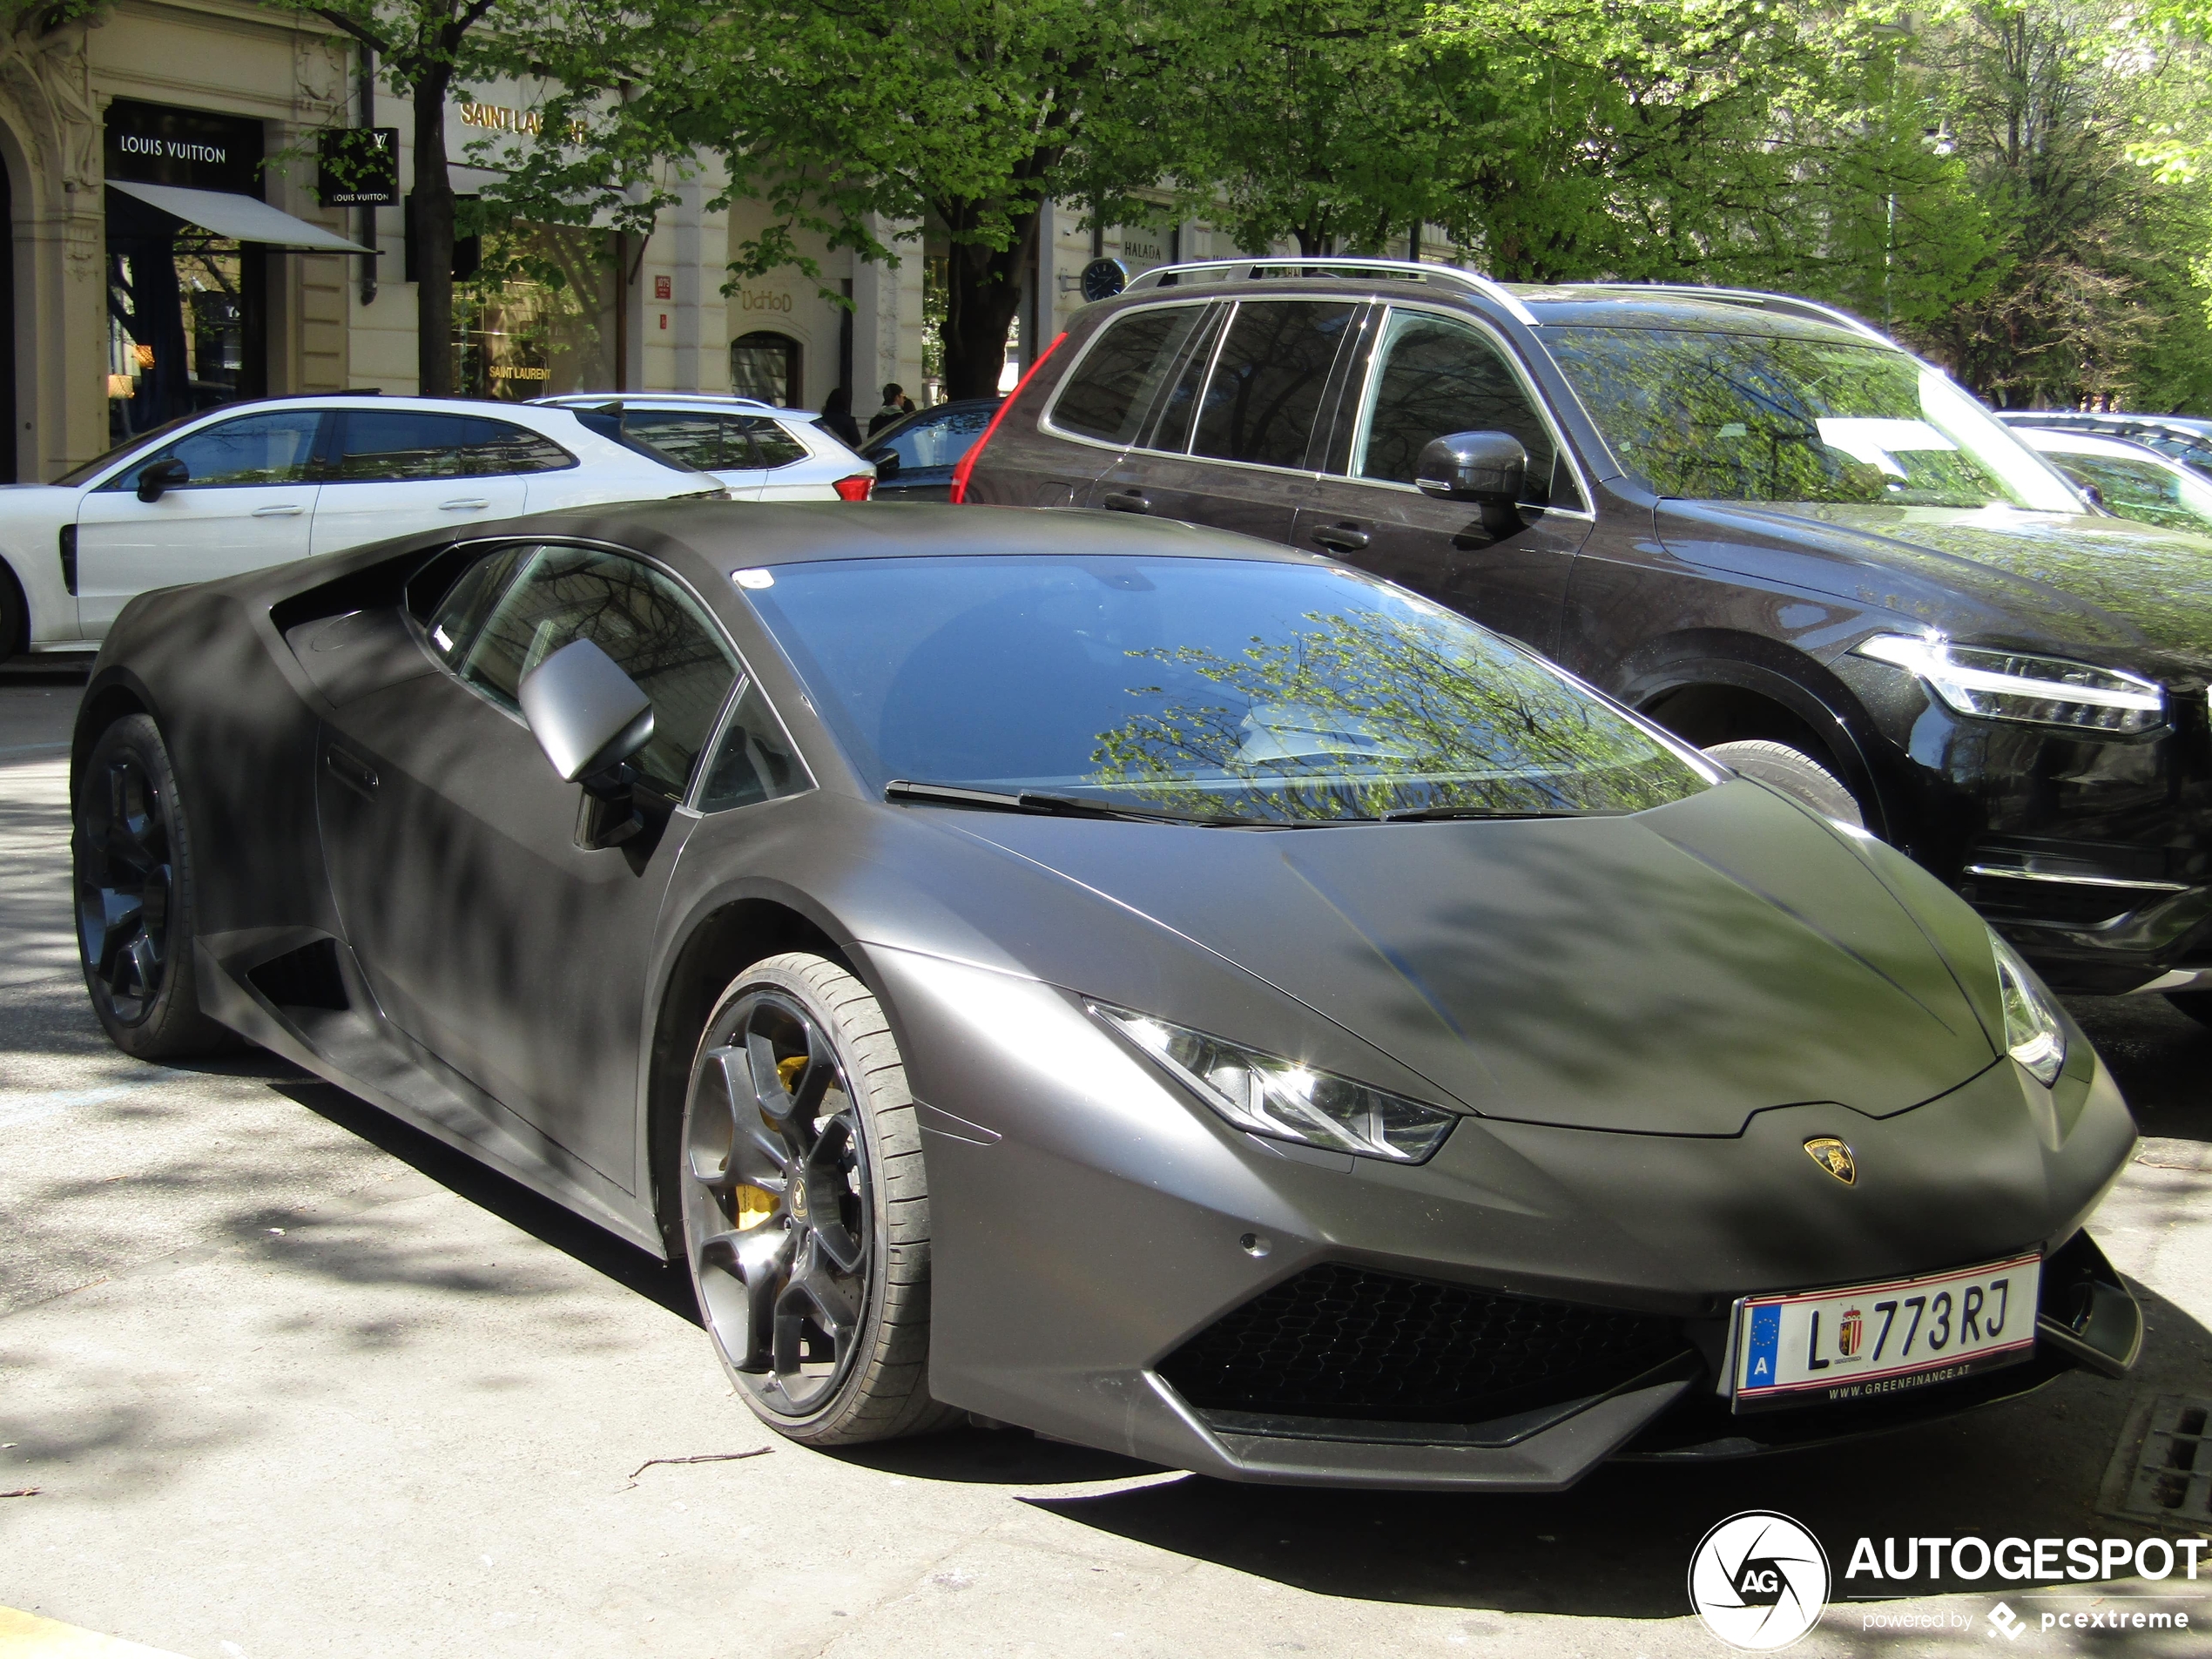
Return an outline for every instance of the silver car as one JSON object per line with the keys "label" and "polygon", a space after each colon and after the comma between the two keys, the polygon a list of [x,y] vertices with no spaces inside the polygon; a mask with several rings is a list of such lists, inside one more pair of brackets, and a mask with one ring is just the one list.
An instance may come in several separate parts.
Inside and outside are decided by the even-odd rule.
{"label": "silver car", "polygon": [[737,500],[867,500],[876,480],[876,468],[817,423],[813,411],[785,408],[750,398],[718,395],[577,393],[536,400],[554,407],[595,409],[619,418],[624,440],[649,447],[681,464],[712,474]]}

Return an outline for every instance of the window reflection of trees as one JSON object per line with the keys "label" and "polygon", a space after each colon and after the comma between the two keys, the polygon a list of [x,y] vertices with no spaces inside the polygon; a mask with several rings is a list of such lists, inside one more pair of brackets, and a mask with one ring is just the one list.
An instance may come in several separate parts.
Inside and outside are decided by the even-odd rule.
{"label": "window reflection of trees", "polygon": [[1520,439],[1529,457],[1524,500],[1539,506],[1548,502],[1554,455],[1549,433],[1514,372],[1490,342],[1471,327],[1421,313],[1393,314],[1368,420],[1363,454],[1354,469],[1360,476],[1413,483],[1422,448],[1437,438],[1464,431],[1502,430]]}
{"label": "window reflection of trees", "polygon": [[1099,737],[1090,785],[1177,813],[1312,821],[1376,817],[1403,809],[1454,808],[1501,813],[1633,812],[1682,798],[1702,786],[1693,769],[1618,714],[1518,654],[1446,623],[1364,610],[1307,613],[1313,630],[1276,643],[1258,638],[1234,658],[1196,645],[1129,651],[1218,691],[1218,701],[1172,697],[1163,685],[1130,687],[1130,696],[1156,701]]}
{"label": "window reflection of trees", "polygon": [[736,664],[693,601],[658,573],[634,561],[584,549],[541,548],[494,610],[466,655],[462,674],[512,708],[522,678],[555,651],[578,638],[590,638],[642,688],[654,705],[655,735],[631,761],[648,781],[671,797],[680,797],[736,675]]}
{"label": "window reflection of trees", "polygon": [[1926,447],[1887,450],[1887,465],[1878,465],[1823,440],[1822,420],[1925,421],[1919,364],[1901,353],[1816,340],[1651,329],[1564,328],[1547,331],[1546,341],[1623,462],[1663,495],[1693,499],[1906,504],[1973,508],[2012,499],[2012,492],[1976,460],[1929,426]]}

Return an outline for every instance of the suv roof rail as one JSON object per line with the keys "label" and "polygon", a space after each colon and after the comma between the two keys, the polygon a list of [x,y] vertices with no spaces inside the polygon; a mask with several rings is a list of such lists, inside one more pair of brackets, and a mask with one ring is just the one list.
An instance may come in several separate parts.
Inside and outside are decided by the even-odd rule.
{"label": "suv roof rail", "polygon": [[1634,294],[1656,293],[1709,300],[1730,304],[1757,307],[1826,320],[1888,347],[1897,343],[1866,322],[1845,312],[1799,296],[1765,292],[1690,284],[1614,283],[1581,285]]}
{"label": "suv roof rail", "polygon": [[1131,278],[1127,289],[1170,286],[1170,280],[1205,273],[1218,273],[1222,280],[1253,280],[1265,273],[1338,276],[1374,274],[1390,280],[1413,280],[1457,286],[1491,300],[1523,324],[1534,327],[1538,320],[1518,297],[1490,277],[1455,266],[1392,259],[1344,256],[1297,257],[1269,256],[1185,262],[1152,268]]}

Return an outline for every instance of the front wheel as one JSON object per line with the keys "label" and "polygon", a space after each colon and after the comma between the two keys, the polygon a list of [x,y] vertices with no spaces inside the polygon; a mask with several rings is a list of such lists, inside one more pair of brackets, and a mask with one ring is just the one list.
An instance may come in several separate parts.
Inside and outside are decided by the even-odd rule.
{"label": "front wheel", "polygon": [[216,1053],[241,1041],[199,1010],[193,958],[195,879],[192,849],[172,766],[160,732],[151,717],[136,713],[112,723],[98,738],[75,787],[71,851],[80,954],[93,1009],[110,1038],[125,1053],[146,1060]]}
{"label": "front wheel", "polygon": [[1829,819],[1853,828],[1864,828],[1864,814],[1858,802],[1840,779],[1812,756],[1786,745],[1770,740],[1735,740],[1709,746],[1703,752],[1744,776],[1770,786]]}
{"label": "front wheel", "polygon": [[678,1156],[685,1251],[703,1321],[735,1389],[761,1420],[787,1438],[816,1446],[847,1445],[931,1431],[957,1417],[928,1397],[929,1230],[927,1190],[915,1113],[895,1042],[875,997],[847,970],[819,956],[793,953],[756,963],[727,988],[709,1019],[693,1066]]}

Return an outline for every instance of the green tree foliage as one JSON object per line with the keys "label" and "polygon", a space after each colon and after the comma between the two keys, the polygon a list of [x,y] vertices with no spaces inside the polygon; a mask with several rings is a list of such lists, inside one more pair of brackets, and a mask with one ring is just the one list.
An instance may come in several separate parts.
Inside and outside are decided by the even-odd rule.
{"label": "green tree foliage", "polygon": [[[666,199],[666,167],[678,157],[713,155],[727,178],[717,204],[745,196],[765,206],[767,223],[746,242],[733,271],[738,279],[789,264],[820,276],[802,250],[804,232],[877,260],[894,260],[925,221],[942,226],[950,243],[942,336],[948,392],[954,398],[991,394],[1035,252],[1039,207],[1048,199],[1116,210],[1128,187],[1157,176],[1159,123],[1147,117],[1168,83],[1162,63],[1190,32],[1172,9],[1114,0],[1025,0],[1019,5],[947,0],[852,4],[826,0],[739,0],[707,9],[690,0],[650,0],[633,14],[548,63],[570,90],[550,109],[538,146],[496,194],[547,218],[589,203],[633,215]],[[590,135],[580,145],[565,136],[572,121]]]}

